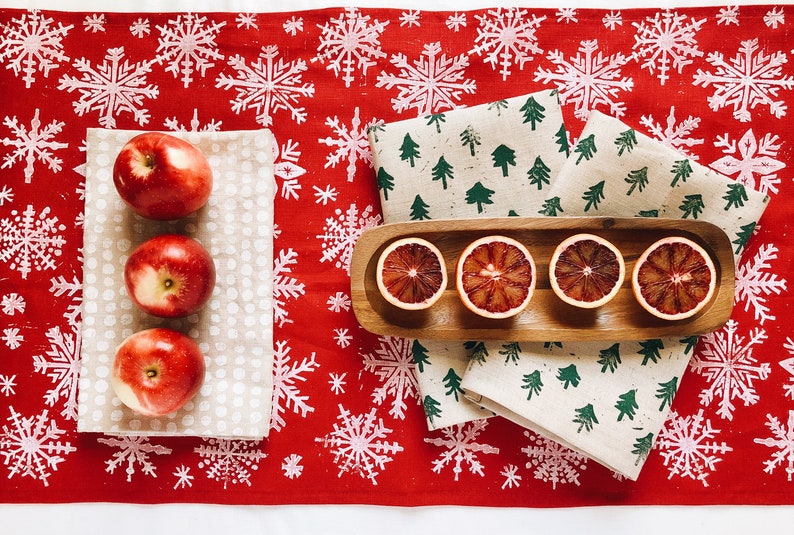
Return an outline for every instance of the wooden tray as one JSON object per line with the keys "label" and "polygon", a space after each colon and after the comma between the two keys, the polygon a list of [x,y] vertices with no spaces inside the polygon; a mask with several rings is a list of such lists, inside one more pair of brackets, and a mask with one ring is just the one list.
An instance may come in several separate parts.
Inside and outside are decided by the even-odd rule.
{"label": "wooden tray", "polygon": [[[459,220],[437,220],[389,224],[369,229],[363,233],[355,246],[351,262],[351,298],[356,318],[366,330],[378,334],[414,338],[453,340],[566,341],[611,340],[642,340],[667,336],[688,336],[706,333],[717,329],[729,319],[733,307],[735,268],[731,241],[719,227],[703,221],[674,219],[588,217],[538,218],[508,217]],[[631,272],[639,255],[656,240],[670,235],[683,236],[700,243],[711,256],[717,268],[717,288],[710,304],[695,317],[671,322],[654,317],[638,304],[631,289]],[[483,318],[466,309],[457,295],[454,272],[458,256],[471,241],[492,234],[499,234],[511,237],[525,244],[533,256],[538,273],[535,292],[527,308],[515,317],[499,320]],[[565,303],[554,294],[549,284],[548,263],[555,247],[568,236],[582,232],[599,235],[615,244],[623,252],[627,275],[620,291],[608,304],[596,309],[581,309]],[[393,240],[410,236],[421,237],[433,243],[441,250],[447,265],[449,283],[441,299],[428,309],[419,311],[401,310],[383,299],[377,287],[375,271],[380,252]]]}

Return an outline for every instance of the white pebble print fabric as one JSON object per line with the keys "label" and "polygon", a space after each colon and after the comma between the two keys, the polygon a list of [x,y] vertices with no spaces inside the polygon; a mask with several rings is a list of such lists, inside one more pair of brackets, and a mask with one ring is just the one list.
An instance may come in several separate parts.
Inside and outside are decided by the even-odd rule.
{"label": "white pebble print fabric", "polygon": [[[209,202],[196,213],[171,223],[142,219],[126,207],[115,190],[112,177],[113,162],[122,146],[139,131],[88,129],[84,242],[82,367],[79,385],[78,431],[138,435],[174,435],[243,438],[260,438],[268,435],[273,389],[272,295],[274,174],[271,133],[267,130],[219,132],[170,132],[198,146],[208,159],[214,175],[214,186]],[[194,337],[205,356],[207,369],[202,390],[183,409],[162,418],[142,417],[121,404],[111,388],[110,374],[116,347],[133,332],[155,326],[168,326]],[[177,320],[163,320],[139,311],[127,296],[123,280],[124,263],[134,247],[150,237],[167,232],[187,234],[201,242],[213,256],[217,272],[216,287],[210,300],[197,314]]]}

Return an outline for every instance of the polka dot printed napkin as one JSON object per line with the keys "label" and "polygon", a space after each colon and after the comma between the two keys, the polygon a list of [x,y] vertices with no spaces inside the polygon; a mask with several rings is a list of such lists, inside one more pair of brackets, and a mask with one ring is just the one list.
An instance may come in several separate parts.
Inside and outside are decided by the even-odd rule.
{"label": "polka dot printed napkin", "polygon": [[[271,409],[273,348],[272,329],[273,198],[275,190],[271,134],[268,130],[220,132],[172,132],[199,147],[208,159],[214,175],[214,188],[208,203],[196,213],[174,222],[158,222],[140,218],[125,206],[115,190],[112,178],[113,161],[124,143],[139,132],[119,130],[89,129],[87,135],[87,158],[85,195],[82,366],[79,387],[78,431],[114,434],[211,436],[215,437],[260,438],[268,435]],[[110,386],[110,372],[116,347],[133,332],[155,326],[167,326],[186,333],[197,341],[208,363],[204,384],[196,397],[180,410],[161,418],[142,417],[121,404]],[[124,288],[123,275],[124,263],[134,247],[150,237],[167,232],[187,234],[201,242],[213,256],[217,271],[216,287],[208,303],[197,314],[176,320],[165,320],[145,314],[134,306]]]}

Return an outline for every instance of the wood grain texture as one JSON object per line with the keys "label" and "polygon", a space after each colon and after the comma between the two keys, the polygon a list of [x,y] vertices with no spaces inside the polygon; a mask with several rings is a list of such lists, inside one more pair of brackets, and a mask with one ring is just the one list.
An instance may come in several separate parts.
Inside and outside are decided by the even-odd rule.
{"label": "wood grain texture", "polygon": [[[564,341],[639,340],[670,336],[683,337],[711,332],[722,326],[730,318],[734,300],[735,265],[731,241],[722,229],[708,222],[678,219],[591,217],[540,218],[525,217],[437,220],[388,224],[366,230],[356,243],[351,263],[351,297],[356,318],[365,329],[376,334],[425,339],[456,340]],[[683,236],[701,244],[713,259],[717,270],[717,287],[710,304],[694,317],[677,321],[662,320],[651,315],[638,304],[632,292],[630,274],[638,257],[652,242],[667,236]],[[500,320],[483,318],[469,311],[460,301],[455,286],[455,267],[459,255],[470,242],[484,236],[497,234],[511,237],[525,244],[534,258],[538,277],[534,294],[527,308],[515,317]],[[620,291],[610,302],[596,309],[581,309],[565,303],[554,294],[549,283],[548,264],[555,247],[567,237],[580,232],[596,234],[612,242],[623,253],[627,274]],[[441,299],[427,310],[404,311],[384,301],[377,287],[375,270],[379,254],[391,241],[410,236],[421,237],[433,243],[441,250],[447,264],[449,283]]]}

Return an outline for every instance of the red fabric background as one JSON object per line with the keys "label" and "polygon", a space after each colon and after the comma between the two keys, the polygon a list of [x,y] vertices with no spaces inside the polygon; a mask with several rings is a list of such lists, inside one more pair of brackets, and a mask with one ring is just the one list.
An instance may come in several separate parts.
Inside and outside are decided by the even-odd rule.
{"label": "red fabric background", "polygon": [[[794,462],[794,400],[784,389],[794,378],[781,363],[794,356],[787,321],[792,302],[785,284],[792,272],[792,248],[789,241],[792,143],[791,113],[793,68],[789,60],[770,76],[778,82],[760,92],[789,106],[779,118],[765,102],[748,103],[749,121],[736,120],[733,106],[708,107],[715,88],[694,85],[697,71],[715,72],[716,53],[728,61],[738,56],[742,42],[758,39],[760,54],[792,57],[790,7],[740,6],[734,19],[727,7],[676,9],[684,24],[702,20],[693,36],[699,53],[679,71],[673,67],[665,84],[632,56],[639,27],[664,12],[656,10],[524,10],[524,20],[545,17],[527,38],[542,50],[520,67],[514,60],[504,78],[472,50],[482,27],[477,16],[494,20],[496,9],[455,13],[368,9],[355,12],[369,26],[384,22],[369,68],[354,65],[349,85],[317,58],[324,31],[346,17],[343,9],[271,14],[210,13],[200,27],[222,23],[208,48],[223,56],[187,84],[167,70],[168,60],[146,67],[145,82],[158,87],[159,95],[134,105],[146,118],[116,109],[113,125],[102,124],[100,109],[78,112],[79,92],[59,88],[64,77],[81,77],[80,58],[97,68],[111,48],[123,47],[124,60],[134,65],[157,58],[162,31],[184,14],[142,14],[0,11],[0,158],[0,234],[12,244],[18,215],[31,205],[37,216],[56,217],[63,244],[47,254],[55,266],[24,275],[11,257],[0,259],[0,386],[0,502],[200,502],[254,504],[355,503],[398,505],[576,506],[618,504],[794,504],[792,469]],[[596,40],[602,56],[626,55],[617,70],[634,84],[613,99],[625,106],[624,122],[644,132],[643,115],[664,127],[673,106],[677,123],[690,116],[700,121],[685,137],[703,141],[687,149],[708,165],[727,155],[718,141],[728,135],[736,158],[756,159],[748,175],[756,187],[771,177],[779,180],[769,206],[739,265],[755,273],[749,298],[737,295],[736,330],[724,355],[724,369],[768,365],[767,373],[750,371],[708,402],[700,393],[714,387],[715,380],[691,369],[684,378],[672,409],[682,419],[700,414],[714,431],[695,426],[678,453],[654,448],[637,482],[623,481],[592,461],[575,463],[551,455],[551,445],[541,457],[521,450],[538,442],[516,426],[496,417],[467,445],[472,457],[437,466],[433,463],[451,450],[426,441],[445,434],[427,431],[414,385],[378,403],[374,394],[387,381],[363,364],[389,341],[358,329],[351,310],[332,310],[329,297],[350,292],[346,271],[322,257],[329,221],[340,223],[351,208],[376,218],[379,208],[373,173],[364,153],[356,157],[354,178],[348,181],[346,158],[334,166],[325,163],[335,149],[322,140],[341,136],[329,123],[334,117],[349,130],[376,119],[388,122],[419,115],[414,107],[399,113],[392,104],[399,88],[377,87],[380,74],[400,72],[389,60],[402,53],[413,66],[426,44],[439,42],[446,57],[466,56],[463,78],[476,81],[476,92],[460,94],[453,102],[460,107],[528,93],[549,86],[535,79],[539,68],[554,69],[549,53],[558,49],[569,60],[585,40]],[[37,361],[78,360],[77,352],[54,343],[51,329],[74,336],[70,310],[80,303],[80,291],[58,291],[58,281],[80,281],[85,128],[168,129],[170,118],[189,129],[195,112],[200,128],[212,124],[223,130],[270,127],[282,149],[289,141],[296,151],[297,198],[285,195],[283,176],[278,179],[276,254],[288,251],[296,262],[285,265],[298,286],[282,296],[285,320],[274,332],[292,366],[315,357],[292,383],[310,409],[303,412],[286,399],[279,402],[284,425],[261,443],[218,444],[195,438],[153,438],[132,449],[109,443],[107,436],[77,434],[75,419],[63,413],[76,381],[48,400],[57,381],[35,366]],[[228,58],[238,54],[250,66],[267,45],[278,45],[278,57],[286,63],[306,62],[299,84],[313,84],[313,96],[299,96],[293,104],[305,110],[305,120],[296,120],[287,110],[270,108],[272,124],[262,124],[253,108],[233,110],[236,92],[218,85],[222,76],[238,76]],[[322,440],[334,431],[342,409],[356,416],[373,412],[389,431],[382,440],[401,445],[381,468],[347,471]],[[48,18],[47,29],[72,26],[54,48],[65,56],[46,74],[38,57],[30,83],[11,65],[22,53],[11,46],[29,18]],[[25,181],[25,161],[12,158],[18,125],[30,131],[36,112],[43,126],[63,122],[51,139],[69,146],[50,150],[63,162],[57,171],[52,169],[36,154],[29,183]],[[569,101],[563,111],[573,140],[584,124]],[[300,455],[301,475],[290,478],[281,467],[286,457]],[[322,204],[313,187],[337,189],[334,199]],[[388,409],[398,395],[407,403],[401,419]],[[332,391],[330,374],[344,374],[344,392]],[[148,32],[137,35],[129,30],[138,19],[148,21]],[[46,427],[27,431],[24,422],[38,418]],[[448,26],[453,15],[465,15],[466,26]],[[347,329],[350,345],[337,343],[338,329]],[[606,27],[603,18],[618,13],[621,24]],[[693,461],[690,472],[675,469],[675,461]],[[603,103],[590,102],[585,107],[611,113]],[[720,413],[720,401],[733,404],[728,416]],[[228,454],[212,458],[203,448],[221,450]],[[767,425],[775,417],[781,426],[778,435]],[[761,149],[759,141],[769,134],[775,142]],[[482,444],[498,448],[498,454],[481,451]],[[291,21],[301,22],[293,33],[284,28]],[[24,311],[10,302],[22,298]],[[358,107],[361,125],[352,124]],[[351,234],[363,223],[355,218]],[[765,252],[766,263],[753,259]],[[450,108],[440,103],[433,112]]]}

